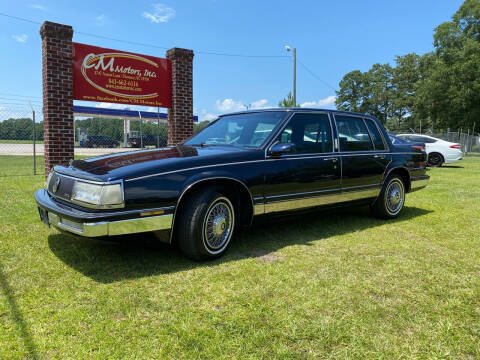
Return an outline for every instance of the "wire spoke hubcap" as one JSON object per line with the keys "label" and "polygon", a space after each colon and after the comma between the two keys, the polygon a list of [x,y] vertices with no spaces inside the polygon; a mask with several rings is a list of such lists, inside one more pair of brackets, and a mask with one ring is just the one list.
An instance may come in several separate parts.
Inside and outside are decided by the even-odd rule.
{"label": "wire spoke hubcap", "polygon": [[204,240],[205,244],[210,251],[221,251],[226,245],[230,239],[232,232],[234,223],[232,206],[229,200],[223,197],[216,200],[209,208],[206,215],[204,225]]}
{"label": "wire spoke hubcap", "polygon": [[386,204],[387,208],[390,213],[395,214],[400,210],[403,204],[404,200],[404,190],[402,185],[397,181],[392,181],[388,186],[386,192]]}

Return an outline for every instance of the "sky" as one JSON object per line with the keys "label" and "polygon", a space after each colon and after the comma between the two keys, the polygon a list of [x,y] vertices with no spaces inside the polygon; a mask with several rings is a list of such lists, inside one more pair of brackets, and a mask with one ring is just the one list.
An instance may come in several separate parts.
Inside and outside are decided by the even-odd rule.
{"label": "sky", "polygon": [[[433,34],[435,27],[444,21],[448,21],[461,4],[462,0],[407,0],[267,1],[234,0],[160,1],[45,1],[2,0],[0,4],[0,13],[27,19],[35,22],[20,21],[0,15],[0,107],[16,107],[29,101],[40,110],[42,89],[40,24],[45,20],[71,25],[74,30],[73,41],[82,43],[165,58],[166,48],[180,47],[194,50],[194,113],[202,120],[213,120],[218,114],[250,108],[274,107],[292,90],[293,63],[291,53],[285,50],[285,44],[297,49],[297,103],[311,107],[334,108],[335,92],[343,75],[357,69],[365,72],[375,63],[394,63],[395,56],[413,52],[420,54],[433,50]],[[128,105],[76,102],[76,104],[117,108],[124,108]],[[88,34],[123,40],[123,42],[99,38]],[[127,42],[134,42],[151,45],[143,46]]]}

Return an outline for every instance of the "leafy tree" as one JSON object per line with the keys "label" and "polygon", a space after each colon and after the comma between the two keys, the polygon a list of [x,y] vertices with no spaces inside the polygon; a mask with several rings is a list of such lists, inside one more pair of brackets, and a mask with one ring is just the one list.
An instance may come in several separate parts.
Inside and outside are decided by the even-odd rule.
{"label": "leafy tree", "polygon": [[418,127],[420,121],[426,126],[432,126],[436,128],[471,128],[474,122],[480,120],[480,0],[466,0],[453,16],[452,20],[441,24],[435,29],[434,38],[435,51],[421,56],[414,53],[396,57],[394,68],[387,64],[375,64],[366,73],[357,70],[348,73],[340,80],[336,103],[338,109],[371,114],[377,117],[387,126],[404,127]]}
{"label": "leafy tree", "polygon": [[286,98],[282,99],[278,104],[279,107],[300,107],[300,105],[299,104],[295,104],[293,100],[293,96],[291,92],[289,92]]}

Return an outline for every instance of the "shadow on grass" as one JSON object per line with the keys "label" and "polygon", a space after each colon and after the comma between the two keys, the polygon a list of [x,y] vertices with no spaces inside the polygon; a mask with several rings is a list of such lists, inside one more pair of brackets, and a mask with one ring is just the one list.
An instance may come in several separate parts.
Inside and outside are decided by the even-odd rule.
{"label": "shadow on grass", "polygon": [[67,265],[98,282],[109,283],[122,280],[180,271],[243,259],[264,256],[285,247],[297,244],[308,245],[313,241],[357,231],[389,223],[406,221],[429,213],[430,211],[414,207],[405,207],[398,219],[388,221],[376,219],[371,216],[368,208],[345,208],[319,212],[319,211],[279,217],[270,217],[258,220],[252,228],[240,232],[230,245],[229,251],[222,257],[211,262],[198,263],[185,258],[175,246],[160,243],[149,233],[141,234],[120,238],[118,242],[104,242],[90,239],[76,238],[63,234],[50,235],[48,239],[49,246],[53,253]]}
{"label": "shadow on grass", "polygon": [[464,167],[465,166],[451,165],[442,165],[441,168],[453,168],[457,169],[459,168],[463,169]]}
{"label": "shadow on grass", "polygon": [[33,359],[38,359],[39,357],[37,350],[28,326],[19,307],[15,298],[14,293],[8,282],[7,278],[4,273],[2,265],[0,262],[0,287],[2,292],[6,299],[10,309],[10,313],[12,318],[16,323],[18,328],[19,334],[23,342],[25,348],[28,354],[28,358]]}

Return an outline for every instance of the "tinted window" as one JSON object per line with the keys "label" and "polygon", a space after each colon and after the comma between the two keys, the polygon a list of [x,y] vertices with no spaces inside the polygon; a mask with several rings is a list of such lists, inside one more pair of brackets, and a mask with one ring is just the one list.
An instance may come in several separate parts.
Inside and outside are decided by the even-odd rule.
{"label": "tinted window", "polygon": [[409,135],[407,136],[402,136],[403,139],[403,137],[406,138],[408,141],[413,142],[430,143],[434,143],[438,140],[418,135]]}
{"label": "tinted window", "polygon": [[327,114],[297,114],[292,118],[279,136],[278,141],[285,143],[295,143],[296,153],[323,153],[332,151],[332,138],[330,125]]}
{"label": "tinted window", "polygon": [[382,139],[381,135],[376,125],[372,120],[366,119],[365,118],[365,122],[370,133],[371,139],[374,145],[375,150],[385,150],[385,146]]}
{"label": "tinted window", "polygon": [[373,146],[368,132],[363,119],[349,116],[339,116],[335,116],[341,151],[364,151],[373,150]]}
{"label": "tinted window", "polygon": [[426,143],[434,143],[438,140],[427,137],[419,136],[412,136],[413,139],[415,139],[414,141]]}

